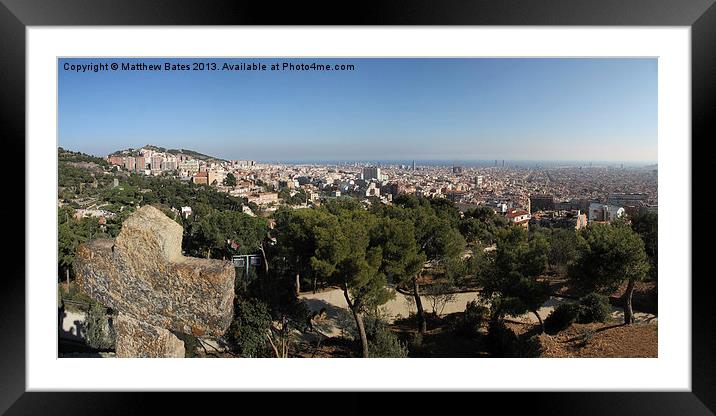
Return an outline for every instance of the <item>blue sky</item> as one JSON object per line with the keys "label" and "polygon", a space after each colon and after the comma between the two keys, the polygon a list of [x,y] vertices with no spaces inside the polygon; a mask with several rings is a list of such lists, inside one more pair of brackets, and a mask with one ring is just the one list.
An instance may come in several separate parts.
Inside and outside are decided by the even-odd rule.
{"label": "blue sky", "polygon": [[[409,160],[556,160],[655,161],[657,157],[657,59],[327,59],[97,59],[60,59],[58,67],[59,146],[101,156],[122,148],[153,144],[164,147],[190,149],[228,159],[283,160]],[[111,63],[191,63],[197,61],[236,64],[242,62],[276,63],[282,62],[356,65],[354,71],[107,71],[78,73],[64,69],[64,64]]]}

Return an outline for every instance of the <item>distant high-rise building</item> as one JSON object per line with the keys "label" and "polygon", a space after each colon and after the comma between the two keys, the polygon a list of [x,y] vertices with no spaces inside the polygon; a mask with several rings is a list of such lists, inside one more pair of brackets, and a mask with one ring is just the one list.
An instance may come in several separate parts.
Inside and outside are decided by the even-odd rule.
{"label": "distant high-rise building", "polygon": [[415,171],[416,169],[415,159],[414,161],[413,159],[412,166],[412,170]]}
{"label": "distant high-rise building", "polygon": [[160,172],[162,169],[162,165],[164,158],[163,154],[157,153],[153,153],[150,159],[150,163],[151,165],[150,167],[153,172]]}
{"label": "distant high-rise building", "polygon": [[163,160],[162,170],[167,171],[171,171],[176,170],[178,166],[177,159],[176,157],[172,156],[168,156]]}
{"label": "distant high-rise building", "polygon": [[362,171],[363,179],[366,180],[372,180],[370,179],[380,180],[382,179],[381,175],[380,168],[376,167],[365,167]]}
{"label": "distant high-rise building", "polygon": [[482,186],[483,182],[483,176],[476,176],[474,180],[475,180],[475,185],[479,187]]}
{"label": "distant high-rise building", "polygon": [[463,172],[463,168],[460,166],[453,166],[452,169],[453,174],[462,174]]}

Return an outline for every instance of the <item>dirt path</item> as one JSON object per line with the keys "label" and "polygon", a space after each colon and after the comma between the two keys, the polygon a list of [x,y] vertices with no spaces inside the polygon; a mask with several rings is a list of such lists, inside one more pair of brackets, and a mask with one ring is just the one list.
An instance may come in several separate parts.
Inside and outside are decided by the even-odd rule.
{"label": "dirt path", "polygon": [[[317,312],[325,308],[328,316],[321,325],[321,331],[330,336],[337,336],[341,334],[339,322],[348,311],[348,307],[341,289],[333,289],[315,294],[311,293],[301,294],[300,298],[311,311]],[[412,296],[402,294],[394,291],[395,297],[380,308],[388,317],[388,321],[392,322],[399,318],[408,316],[416,311]],[[456,293],[454,299],[446,305],[442,312],[443,316],[452,313],[464,311],[468,302],[480,298],[477,292]],[[560,304],[569,300],[556,297],[552,297],[537,311],[543,320]],[[657,316],[641,312],[635,312],[635,322],[657,322]],[[529,313],[516,317],[509,317],[510,319],[537,324],[537,319],[533,314]],[[621,308],[612,306],[612,317],[617,320],[623,320],[623,312]],[[432,306],[427,296],[421,296],[422,301],[426,312],[432,312]]]}

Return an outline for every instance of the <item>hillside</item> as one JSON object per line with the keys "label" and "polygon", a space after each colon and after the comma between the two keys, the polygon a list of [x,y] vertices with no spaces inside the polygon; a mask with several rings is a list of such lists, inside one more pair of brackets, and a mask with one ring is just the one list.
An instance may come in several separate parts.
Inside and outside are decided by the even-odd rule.
{"label": "hillside", "polygon": [[[168,149],[158,146],[147,144],[141,148],[144,148],[158,152],[167,153],[174,155],[184,154],[196,159],[208,162],[214,162],[218,163],[225,162],[227,160],[208,155],[189,149]],[[129,149],[124,149],[118,150],[110,154],[110,156],[115,155],[139,155],[139,149],[127,148]]]}

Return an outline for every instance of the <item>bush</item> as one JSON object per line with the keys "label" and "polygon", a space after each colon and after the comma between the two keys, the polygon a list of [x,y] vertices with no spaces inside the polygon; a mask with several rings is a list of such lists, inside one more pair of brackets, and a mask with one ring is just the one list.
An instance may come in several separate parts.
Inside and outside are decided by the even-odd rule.
{"label": "bush", "polygon": [[492,319],[489,325],[487,337],[488,345],[493,355],[503,357],[513,357],[517,355],[518,337],[501,319]]}
{"label": "bush", "polygon": [[414,332],[416,333],[411,333],[408,345],[408,348],[411,353],[420,353],[423,348],[423,336],[418,332]]}
{"label": "bush", "polygon": [[522,358],[535,358],[540,356],[542,352],[542,348],[540,340],[536,334],[528,338],[520,340],[519,345],[518,357]]}
{"label": "bush", "polygon": [[579,302],[580,306],[579,316],[577,318],[577,322],[581,323],[604,322],[611,316],[611,308],[607,297],[596,293],[591,293],[581,298]]}
{"label": "bush", "polygon": [[489,310],[484,306],[480,305],[475,301],[471,301],[467,303],[464,313],[460,314],[454,322],[451,329],[458,335],[466,337],[471,337],[477,334],[485,319],[489,315]]}
{"label": "bush", "polygon": [[91,347],[98,350],[105,350],[114,348],[115,342],[115,337],[107,316],[107,309],[102,305],[96,302],[92,302],[89,310],[86,316],[86,322],[87,330],[86,334],[87,344]]}
{"label": "bush", "polygon": [[565,329],[575,322],[579,316],[581,308],[579,304],[573,303],[564,303],[555,308],[554,311],[545,319],[544,323],[545,331],[549,334],[555,334]]}
{"label": "bush", "polygon": [[[363,318],[366,335],[368,339],[369,356],[373,358],[403,358],[408,356],[408,349],[406,343],[400,341],[396,335],[391,331],[384,317],[379,313],[366,313]],[[359,336],[353,316],[349,311],[341,310],[338,315],[337,320],[337,324],[341,331],[341,336],[352,341],[359,341]]]}
{"label": "bush", "polygon": [[392,333],[387,325],[382,320],[374,319],[369,333],[367,327],[368,337],[369,356],[373,358],[405,358],[408,354],[408,350],[405,344],[400,341],[395,334]]}
{"label": "bush", "polygon": [[267,306],[262,302],[256,299],[237,298],[235,307],[234,319],[231,324],[228,336],[231,345],[235,352],[243,357],[263,357],[270,356],[270,348],[268,344],[268,336],[272,319]]}

